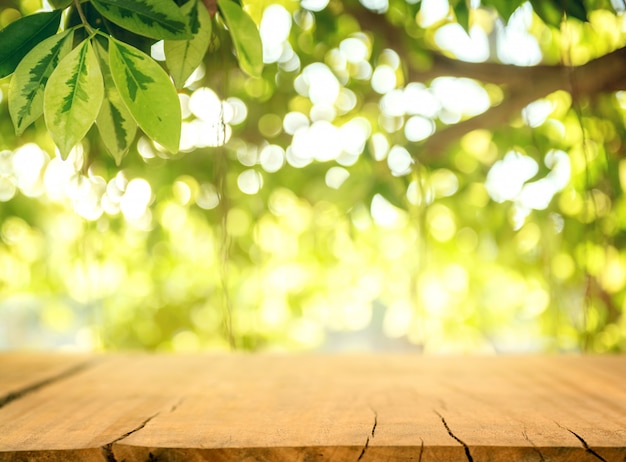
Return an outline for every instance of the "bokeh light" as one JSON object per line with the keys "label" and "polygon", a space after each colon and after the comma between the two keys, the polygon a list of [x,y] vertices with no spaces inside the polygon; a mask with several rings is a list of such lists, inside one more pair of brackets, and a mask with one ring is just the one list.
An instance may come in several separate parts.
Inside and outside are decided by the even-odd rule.
{"label": "bokeh light", "polygon": [[[582,62],[626,44],[622,16],[594,10],[588,25],[568,19],[561,29],[548,28],[525,2],[505,21],[490,8],[473,1],[468,30],[454,21],[453,4],[440,0],[405,1],[365,0],[354,6],[325,0],[304,0],[300,2],[243,2],[260,29],[265,67],[262,76],[251,78],[237,69],[228,40],[217,36],[210,46],[220,51],[198,66],[178,94],[183,118],[180,152],[173,155],[140,133],[118,167],[91,133],[62,160],[40,121],[19,137],[0,127],[0,348],[37,347],[136,349],[187,351],[230,348],[228,324],[239,349],[278,351],[385,348],[428,353],[571,351],[585,349],[600,352],[626,349],[626,257],[620,246],[625,220],[626,162],[620,156],[626,109],[624,90],[583,104],[563,89],[526,104],[497,126],[477,124],[457,139],[446,140],[448,131],[507,103],[509,87],[437,72],[436,52],[461,63],[526,66]],[[406,42],[360,29],[358,12],[362,7],[388,16],[379,18],[406,34]],[[0,117],[8,118],[8,80],[0,80]],[[153,58],[164,62],[162,41],[150,49]]]}

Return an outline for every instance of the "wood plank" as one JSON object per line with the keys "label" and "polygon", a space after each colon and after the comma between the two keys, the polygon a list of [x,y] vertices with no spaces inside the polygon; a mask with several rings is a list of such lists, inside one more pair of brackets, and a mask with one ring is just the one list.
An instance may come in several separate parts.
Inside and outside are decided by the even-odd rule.
{"label": "wood plank", "polygon": [[[180,356],[112,355],[73,375],[36,390],[0,408],[0,461],[27,460],[138,461],[318,461],[382,461],[386,460],[443,461],[626,461],[626,357],[475,357],[471,358],[368,355],[332,356],[214,355]],[[55,355],[41,355],[52,362]]]}
{"label": "wood plank", "polygon": [[95,359],[91,355],[74,353],[47,355],[30,352],[0,352],[0,407],[24,394],[55,381],[74,374],[87,367]]}
{"label": "wood plank", "polygon": [[[41,456],[41,460],[70,460],[77,457],[85,461],[110,459],[109,445],[127,433],[141,427],[144,422],[161,410],[173,405],[177,401],[176,389],[185,373],[193,377],[193,369],[185,368],[189,361],[151,356],[112,356],[101,358],[91,367],[62,381],[57,381],[3,407],[0,411],[0,460],[12,460],[8,454],[20,451],[32,451],[30,460],[36,460],[35,455]],[[198,368],[198,361],[193,361],[193,366]]]}

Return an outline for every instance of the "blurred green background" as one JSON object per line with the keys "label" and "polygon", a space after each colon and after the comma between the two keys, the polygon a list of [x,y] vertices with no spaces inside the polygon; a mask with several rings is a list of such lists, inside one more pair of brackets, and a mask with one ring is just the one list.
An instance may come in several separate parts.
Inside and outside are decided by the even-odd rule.
{"label": "blurred green background", "polygon": [[[284,351],[404,350],[428,353],[479,353],[577,351],[604,353],[626,350],[626,253],[622,247],[626,236],[626,161],[623,157],[626,110],[626,93],[612,89],[579,98],[559,89],[501,120],[489,121],[464,134],[446,139],[446,128],[510,103],[517,94],[508,86],[448,75],[435,56],[519,66],[554,65],[569,70],[626,45],[623,2],[590,2],[588,23],[569,17],[555,26],[547,26],[526,2],[505,21],[491,8],[474,4],[466,34],[446,0],[403,1],[243,1],[260,28],[266,66],[261,80],[242,75],[226,41],[219,41],[180,94],[184,120],[180,154],[170,155],[140,134],[135,146],[118,167],[92,132],[65,162],[59,159],[42,119],[17,139],[9,118],[6,97],[11,78],[0,79],[0,349],[29,348],[183,351],[230,349]],[[0,0],[0,27],[48,5],[36,0]],[[517,88],[522,94],[540,83],[540,77]],[[162,56],[158,43],[151,50],[156,60]],[[429,140],[446,143],[436,150]]]}

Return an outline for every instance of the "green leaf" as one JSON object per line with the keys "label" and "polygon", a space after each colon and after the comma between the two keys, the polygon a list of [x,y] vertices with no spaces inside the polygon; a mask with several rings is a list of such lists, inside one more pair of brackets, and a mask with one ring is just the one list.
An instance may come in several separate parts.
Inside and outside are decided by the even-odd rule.
{"label": "green leaf", "polygon": [[95,120],[100,110],[104,94],[102,76],[97,59],[89,40],[85,40],[62,60],[49,79],[44,92],[44,115],[47,127],[63,158],[67,158],[70,150],[85,136]]}
{"label": "green leaf", "polygon": [[241,69],[249,75],[255,77],[260,77],[263,69],[263,55],[262,44],[259,32],[256,25],[252,19],[238,4],[231,0],[218,0],[218,6],[221,13],[228,28],[236,50]]}
{"label": "green leaf", "polygon": [[532,7],[537,15],[547,24],[555,27],[559,27],[563,19],[564,15],[578,19],[584,22],[588,21],[587,9],[583,0],[531,0]]}
{"label": "green leaf", "polygon": [[563,4],[564,10],[567,16],[575,18],[581,20],[579,21],[587,22],[588,20],[587,10],[583,0],[571,0],[563,1],[565,0],[560,0],[560,3]]}
{"label": "green leaf", "polygon": [[113,157],[118,166],[128,150],[135,137],[137,129],[137,124],[123,101],[121,96],[115,85],[109,65],[109,55],[107,50],[100,43],[96,42],[95,47],[99,58],[99,62],[103,77],[104,85],[104,98],[100,112],[97,117],[96,121],[96,125],[106,148]]}
{"label": "green leaf", "polygon": [[180,40],[192,38],[186,19],[174,1],[170,0],[91,0],[92,4],[101,15],[112,22],[134,33],[159,40],[164,39]]}
{"label": "green leaf", "polygon": [[553,1],[541,0],[530,0],[534,11],[546,25],[555,26],[553,27],[559,28],[563,17],[563,10],[557,5],[556,7]]}
{"label": "green leaf", "polygon": [[72,4],[73,0],[48,0],[50,5],[56,10],[63,9],[67,8],[68,7]]}
{"label": "green leaf", "polygon": [[181,11],[189,18],[189,23],[193,38],[185,41],[178,40],[174,41],[166,40],[164,46],[167,66],[177,88],[182,88],[188,78],[201,62],[208,48],[212,34],[212,22],[209,14],[203,3],[197,0],[191,0],[181,7]]}
{"label": "green leaf", "polygon": [[459,0],[454,7],[454,12],[458,23],[462,26],[465,31],[469,34],[469,28],[470,12],[466,0]]}
{"label": "green leaf", "polygon": [[113,79],[122,99],[139,126],[147,135],[174,154],[179,150],[181,126],[181,109],[177,93],[169,77],[161,67],[151,58],[142,52],[111,37],[109,41],[110,66]]}
{"label": "green leaf", "polygon": [[0,79],[13,73],[19,63],[25,55],[39,43],[56,33],[59,27],[61,16],[61,11],[38,13],[23,17],[11,23],[7,27],[0,31]]}
{"label": "green leaf", "polygon": [[513,1],[507,0],[485,0],[481,3],[485,6],[492,6],[498,13],[503,20],[507,22],[511,16],[521,5],[526,0],[517,0]]}
{"label": "green leaf", "polygon": [[17,135],[21,135],[25,129],[43,114],[43,101],[44,89],[50,76],[59,63],[72,50],[73,30],[69,30],[59,34],[55,35],[46,39],[33,48],[24,58],[17,67],[11,79],[8,96],[8,103],[10,115]]}

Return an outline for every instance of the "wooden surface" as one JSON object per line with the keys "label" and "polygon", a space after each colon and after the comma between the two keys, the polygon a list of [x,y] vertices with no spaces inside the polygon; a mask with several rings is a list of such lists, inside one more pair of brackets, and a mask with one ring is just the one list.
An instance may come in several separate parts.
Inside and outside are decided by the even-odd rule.
{"label": "wooden surface", "polygon": [[0,354],[0,461],[59,461],[63,460],[117,462],[184,461],[475,461],[626,461],[626,357],[482,357],[464,358],[404,356],[280,356],[256,355],[161,356],[139,355],[79,356],[52,354]]}

